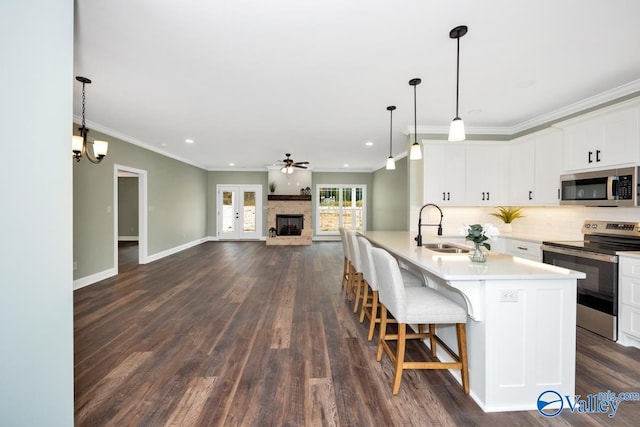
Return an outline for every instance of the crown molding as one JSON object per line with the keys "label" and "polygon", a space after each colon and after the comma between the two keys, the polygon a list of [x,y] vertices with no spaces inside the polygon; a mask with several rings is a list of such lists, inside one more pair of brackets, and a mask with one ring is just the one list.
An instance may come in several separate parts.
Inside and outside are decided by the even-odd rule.
{"label": "crown molding", "polygon": [[[194,162],[190,160],[182,158],[162,149],[144,142],[125,134],[115,130],[91,121],[85,120],[85,124],[90,130],[94,130],[123,141],[140,147],[145,149],[179,161],[202,169],[207,170],[206,166],[202,164]],[[74,115],[73,118],[75,123],[82,123],[82,117]]]}
{"label": "crown molding", "polygon": [[[542,115],[508,127],[471,127],[465,126],[466,134],[491,135],[514,135],[542,125],[561,120],[577,113],[615,101],[627,96],[638,93],[640,96],[640,78],[633,81],[612,89],[590,97]],[[417,126],[418,134],[442,134],[447,135],[449,131],[449,126]],[[410,135],[415,133],[414,126],[408,126],[405,135]]]}

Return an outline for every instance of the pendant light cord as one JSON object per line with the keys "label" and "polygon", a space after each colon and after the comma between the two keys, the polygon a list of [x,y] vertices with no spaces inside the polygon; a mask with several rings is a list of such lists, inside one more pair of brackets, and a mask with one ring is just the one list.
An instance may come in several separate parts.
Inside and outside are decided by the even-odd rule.
{"label": "pendant light cord", "polygon": [[413,85],[414,89],[414,144],[417,144],[417,104],[416,89],[417,83]]}
{"label": "pendant light cord", "polygon": [[392,121],[393,109],[390,109],[390,136],[389,153],[389,157],[392,157]]}
{"label": "pendant light cord", "polygon": [[459,57],[460,57],[459,53],[460,49],[459,50],[460,42],[460,36],[458,36],[457,39],[457,65],[456,86],[456,118],[460,117],[459,116],[458,108],[459,100]]}

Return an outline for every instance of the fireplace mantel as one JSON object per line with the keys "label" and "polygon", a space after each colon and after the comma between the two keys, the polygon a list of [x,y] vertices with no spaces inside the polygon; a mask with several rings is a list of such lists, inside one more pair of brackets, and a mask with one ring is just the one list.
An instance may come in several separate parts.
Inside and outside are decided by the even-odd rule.
{"label": "fireplace mantel", "polygon": [[277,195],[271,194],[269,195],[268,196],[268,200],[271,201],[311,201],[311,195]]}

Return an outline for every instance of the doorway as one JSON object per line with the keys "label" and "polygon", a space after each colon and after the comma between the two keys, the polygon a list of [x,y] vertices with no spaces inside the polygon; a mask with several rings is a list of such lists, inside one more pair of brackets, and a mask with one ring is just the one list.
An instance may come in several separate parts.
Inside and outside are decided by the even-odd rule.
{"label": "doorway", "polygon": [[262,235],[262,185],[217,185],[217,229],[218,239],[223,240],[256,239],[260,239]]}
{"label": "doorway", "polygon": [[[116,274],[118,273],[119,257],[119,247],[121,241],[129,241],[123,246],[128,246],[131,253],[132,241],[137,240],[137,264],[147,264],[147,227],[148,221],[147,198],[147,171],[116,164],[114,167],[114,204],[114,267]],[[127,206],[128,218],[121,217],[120,200],[124,203],[131,204],[137,204],[137,206]],[[121,187],[120,179],[125,179],[129,180],[129,188]],[[126,201],[120,197],[126,194],[120,194],[121,191],[134,194]],[[130,189],[131,182],[137,184],[137,189]],[[120,227],[120,221],[124,222],[123,227]],[[138,218],[131,218],[134,214]]]}

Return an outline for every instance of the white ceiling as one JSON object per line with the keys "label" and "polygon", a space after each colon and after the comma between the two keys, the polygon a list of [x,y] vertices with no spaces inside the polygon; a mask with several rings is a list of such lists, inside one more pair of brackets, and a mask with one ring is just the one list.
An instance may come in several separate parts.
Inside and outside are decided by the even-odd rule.
{"label": "white ceiling", "polygon": [[[413,89],[407,81],[419,76],[423,83],[417,87],[417,121],[419,131],[445,131],[455,114],[456,41],[448,36],[454,26],[467,25],[470,32],[460,40],[460,112],[469,133],[511,134],[550,117],[549,113],[586,105],[640,90],[640,0],[548,0],[526,1],[502,0],[207,0],[76,0],[75,37],[75,74],[94,80],[86,89],[87,126],[207,169],[220,170],[263,170],[290,152],[295,161],[310,161],[313,170],[371,171],[383,166],[389,151],[389,105],[394,105],[394,156],[406,151],[404,134],[413,128]],[[75,82],[74,116],[81,116],[81,83]]]}

